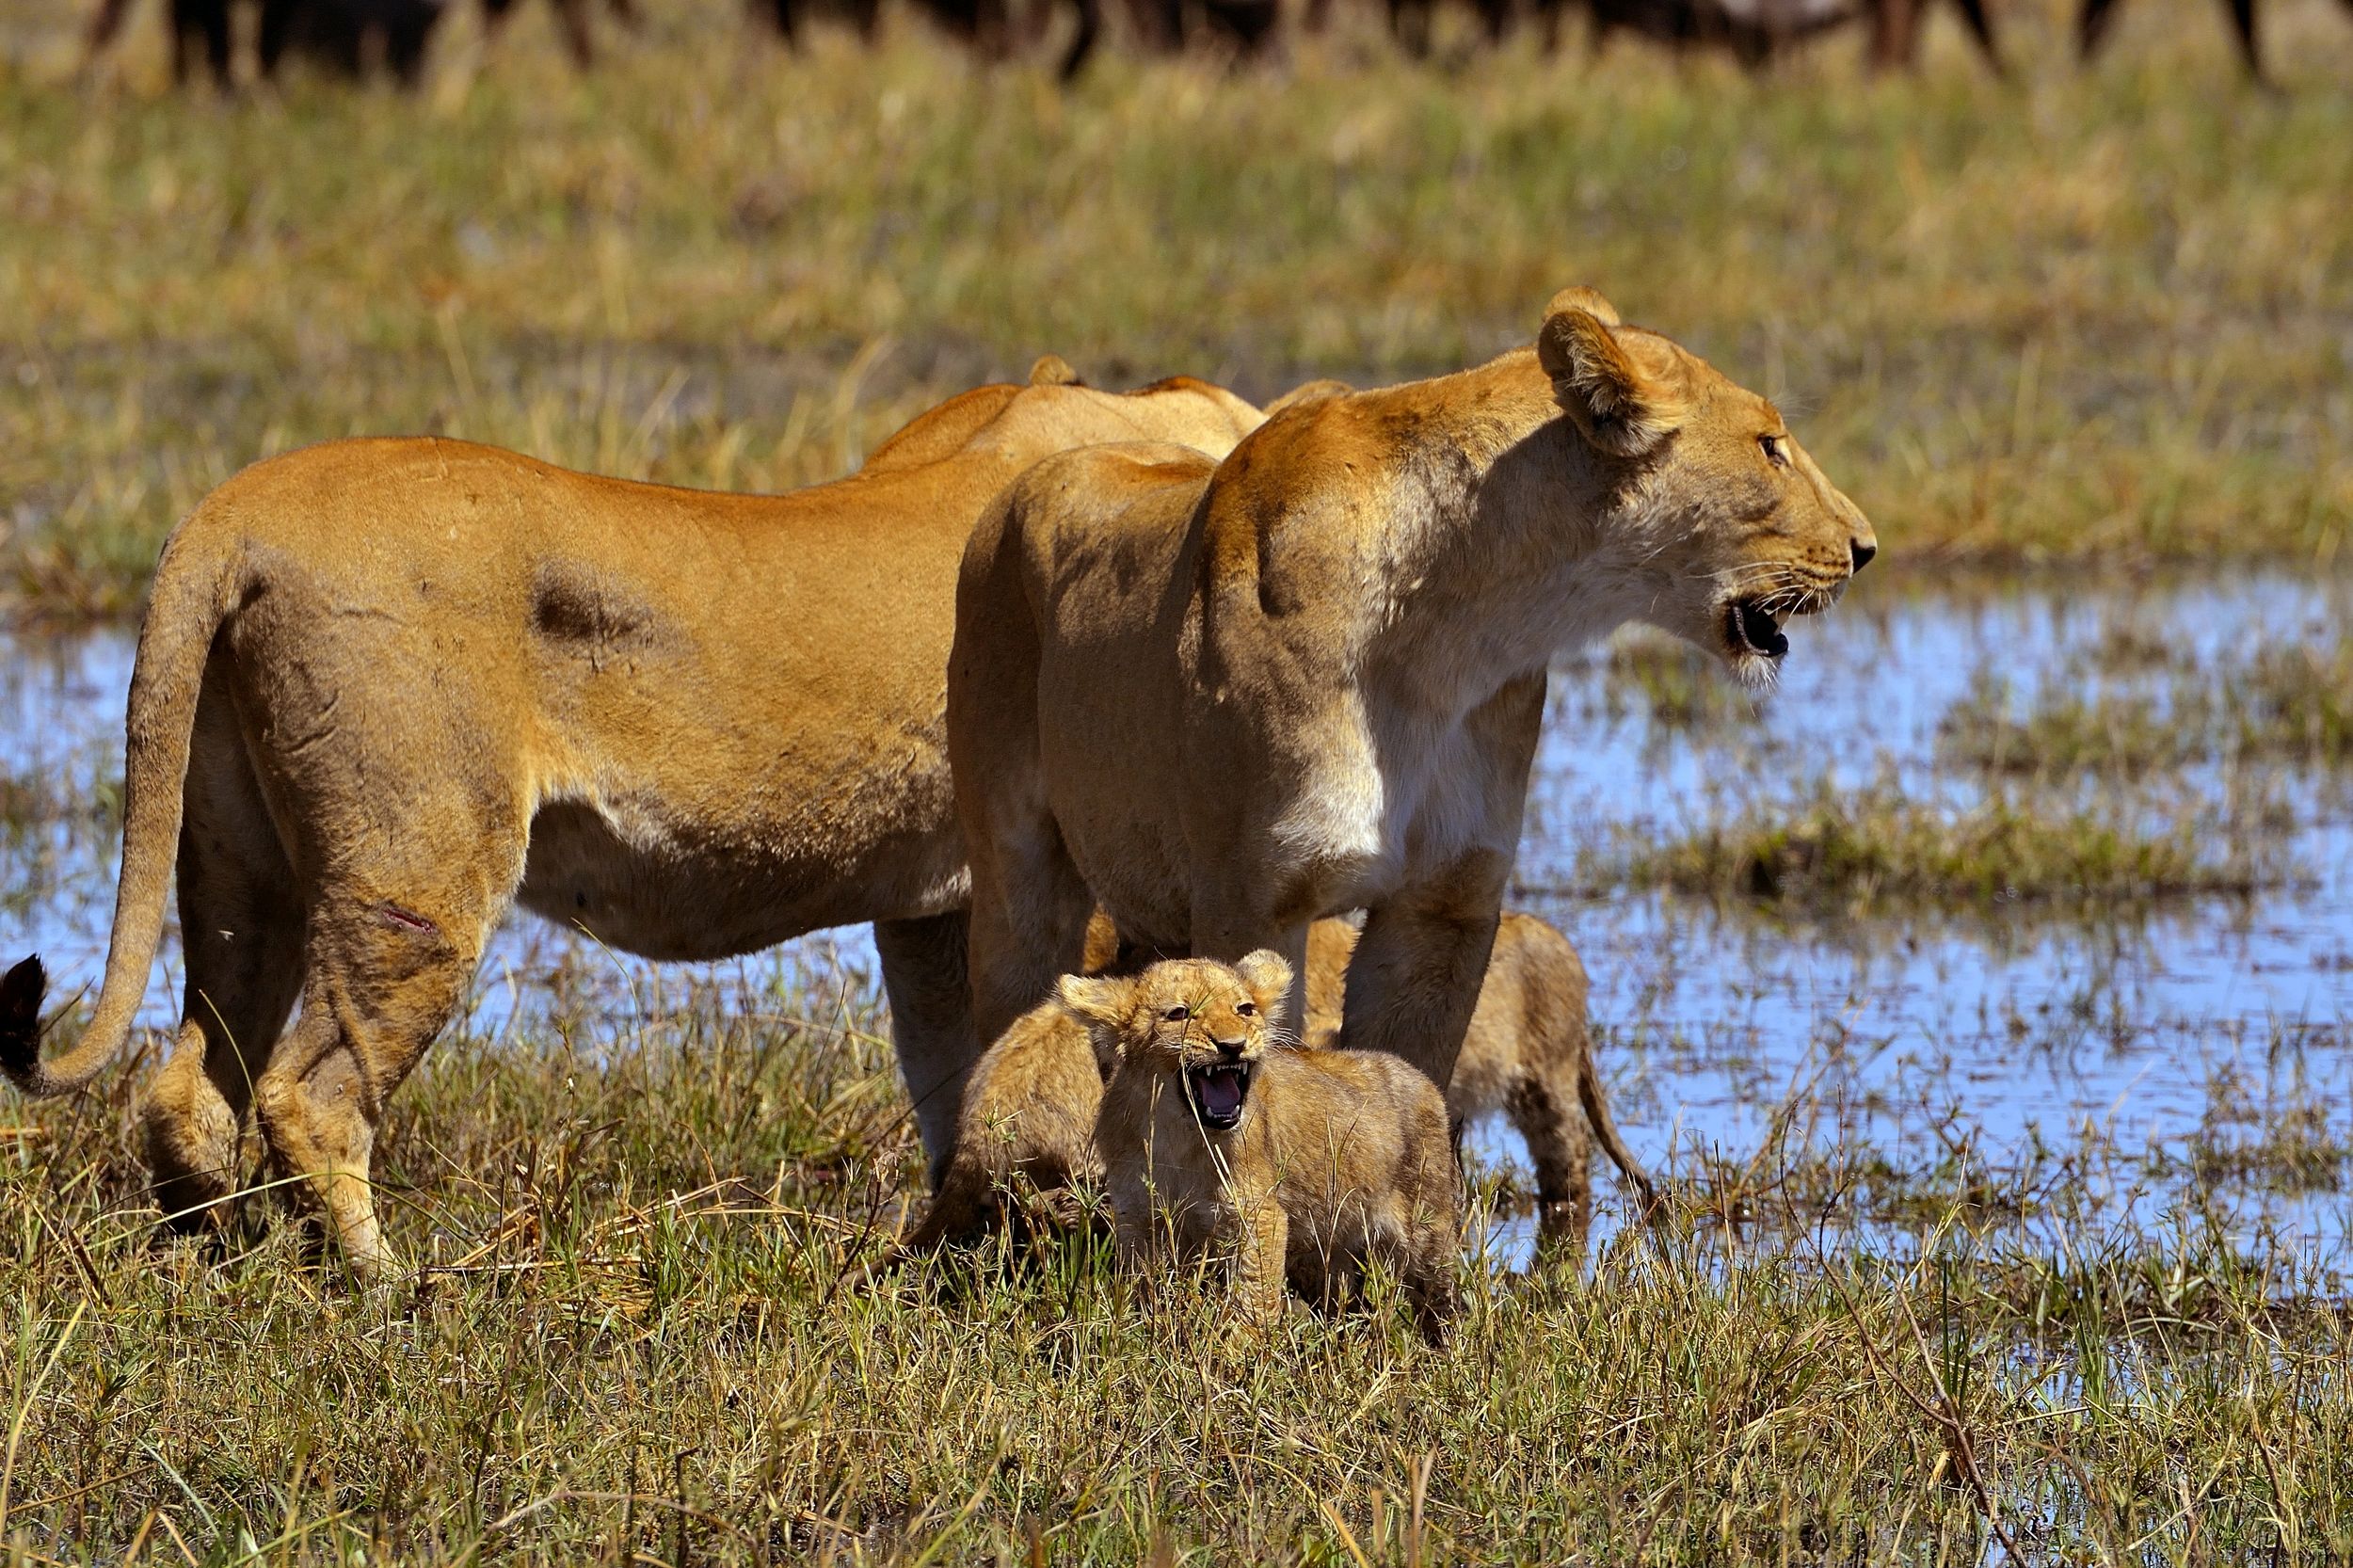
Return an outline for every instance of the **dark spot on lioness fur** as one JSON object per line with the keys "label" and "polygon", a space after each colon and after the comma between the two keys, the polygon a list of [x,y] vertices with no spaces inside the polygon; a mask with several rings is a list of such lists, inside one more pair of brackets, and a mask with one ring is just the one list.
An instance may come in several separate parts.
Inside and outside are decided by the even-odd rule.
{"label": "dark spot on lioness fur", "polygon": [[532,630],[546,641],[586,660],[599,670],[613,662],[632,663],[668,652],[680,642],[679,632],[670,619],[632,590],[632,586],[588,563],[559,559],[541,562],[532,581]]}

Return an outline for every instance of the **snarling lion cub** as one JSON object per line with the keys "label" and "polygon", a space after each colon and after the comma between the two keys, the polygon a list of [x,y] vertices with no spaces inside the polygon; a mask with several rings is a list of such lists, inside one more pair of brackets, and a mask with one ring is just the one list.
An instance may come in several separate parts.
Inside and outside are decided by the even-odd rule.
{"label": "snarling lion cub", "polygon": [[1196,958],[1160,962],[1134,977],[1064,977],[1060,998],[1088,1022],[1101,1054],[1116,1058],[1096,1124],[1123,1261],[1140,1267],[1172,1252],[1178,1261],[1229,1255],[1235,1297],[1251,1319],[1263,1323],[1279,1314],[1286,1279],[1305,1297],[1326,1304],[1354,1296],[1375,1262],[1395,1272],[1426,1338],[1440,1343],[1458,1304],[1454,1272],[1461,1244],[1461,1196],[1444,1098],[1419,1071],[1387,1053],[1291,1049],[1275,1032],[1292,972],[1281,955],[1262,950],[1231,966]]}
{"label": "snarling lion cub", "polygon": [[[1652,1182],[1619,1137],[1593,1062],[1585,969],[1566,936],[1535,916],[1508,911],[1501,920],[1481,994],[1445,1099],[1454,1124],[1501,1112],[1525,1139],[1535,1169],[1540,1221],[1545,1240],[1579,1241],[1589,1225],[1591,1149],[1597,1139],[1648,1212],[1657,1201]],[[973,1237],[1000,1215],[1002,1192],[1011,1192],[1060,1224],[1076,1218],[1075,1205],[1064,1197],[1074,1182],[1101,1174],[1092,1136],[1111,1060],[1097,1056],[1087,1022],[1058,994],[1022,1016],[983,1054],[968,1080],[953,1155],[936,1195],[901,1251],[904,1257]],[[1305,1042],[1330,1046],[1339,1028],[1345,972],[1357,935],[1345,920],[1317,920],[1309,934]],[[1108,920],[1091,925],[1084,968],[1093,975],[1120,961]]]}
{"label": "snarling lion cub", "polygon": [[187,968],[180,1038],[144,1114],[158,1202],[184,1225],[213,1219],[232,1189],[242,1121],[253,1108],[278,1168],[310,1181],[358,1272],[385,1260],[368,1183],[382,1109],[463,997],[490,930],[512,902],[649,958],[709,959],[758,950],[810,929],[871,920],[920,1127],[936,1161],[945,1161],[970,1038],[964,967],[966,877],[944,753],[942,709],[955,567],[971,522],[1003,485],[1043,456],[1085,443],[1146,438],[1222,455],[1260,420],[1257,408],[1216,387],[1182,378],[1120,396],[1084,388],[1050,356],[1025,387],[984,387],[920,416],[848,478],[779,496],[709,493],[569,472],[508,452],[437,439],[334,441],[256,463],[211,493],[174,532],[158,565],[129,696],[123,861],[104,988],[82,1043],[56,1061],[37,1059],[40,967],[29,960],[0,984],[0,1064],[29,1094],[58,1095],[87,1084],[123,1046],[149,980],[176,865]]}
{"label": "snarling lion cub", "polygon": [[969,541],[960,580],[949,699],[949,750],[973,877],[971,959],[978,1037],[988,1040],[1078,966],[1090,912],[1099,904],[1137,949],[1228,958],[1271,946],[1300,967],[1311,920],[1360,907],[1369,914],[1347,980],[1343,1044],[1397,1053],[1448,1083],[1480,990],[1521,824],[1550,660],[1630,620],[1648,621],[1713,651],[1741,679],[1769,681],[1787,648],[1784,618],[1827,607],[1877,548],[1870,524],[1799,447],[1775,408],[1659,334],[1625,325],[1597,293],[1573,288],[1553,299],[1533,345],[1457,376],[1297,403],[1244,440],[1222,464],[1167,445],[1099,446],[1041,462],[991,506]]}

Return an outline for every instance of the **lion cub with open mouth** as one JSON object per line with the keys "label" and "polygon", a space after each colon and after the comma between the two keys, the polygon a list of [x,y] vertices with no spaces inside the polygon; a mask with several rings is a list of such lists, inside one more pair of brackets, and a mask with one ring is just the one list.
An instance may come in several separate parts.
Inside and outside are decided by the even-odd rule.
{"label": "lion cub with open mouth", "polygon": [[1396,1272],[1426,1339],[1440,1344],[1458,1304],[1454,1270],[1461,1244],[1461,1194],[1444,1097],[1421,1072],[1387,1053],[1295,1050],[1277,1027],[1292,971],[1279,953],[1260,950],[1233,966],[1195,958],[1159,963],[1132,977],[1064,977],[1058,985],[1062,1002],[1087,1022],[1099,1058],[1113,1064],[1095,1128],[1123,1263],[1133,1268],[1173,1252],[1179,1262],[1230,1253],[1234,1293],[1246,1313],[1260,1323],[1279,1317],[1286,1278],[1305,1297],[1326,1304],[1354,1296],[1375,1259]]}

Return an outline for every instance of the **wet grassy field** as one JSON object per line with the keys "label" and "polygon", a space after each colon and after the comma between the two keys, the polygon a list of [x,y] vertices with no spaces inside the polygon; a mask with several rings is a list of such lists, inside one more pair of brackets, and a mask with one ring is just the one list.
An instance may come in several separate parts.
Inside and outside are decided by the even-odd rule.
{"label": "wet grassy field", "polygon": [[[863,941],[819,937],[740,965],[657,968],[525,921],[501,936],[467,1019],[395,1101],[381,1161],[389,1228],[416,1272],[371,1295],[312,1270],[264,1185],[223,1257],[150,1246],[133,1116],[153,1049],[86,1101],[8,1112],[0,1138],[0,1289],[18,1302],[9,1407],[24,1427],[8,1501],[30,1560],[122,1551],[202,1560],[1204,1560],[2105,1561],[2338,1560],[2353,1550],[2346,1180],[2353,1176],[2353,781],[2322,734],[2334,689],[2319,686],[2240,728],[2202,728],[2256,627],[2325,648],[2345,592],[2276,575],[2060,594],[2004,584],[1857,601],[1800,633],[1783,692],[1760,707],[1645,638],[1562,664],[1514,897],[1572,933],[1593,970],[1602,1065],[1628,1139],[1673,1195],[1657,1228],[1634,1232],[1609,1177],[1589,1257],[1531,1256],[1526,1160],[1510,1134],[1474,1128],[1466,1314],[1452,1350],[1431,1353],[1390,1304],[1336,1321],[1295,1308],[1270,1351],[1246,1345],[1201,1282],[1127,1282],[1085,1244],[944,1265],[897,1291],[846,1283],[903,1219],[921,1172]],[[111,635],[12,645],[3,750],[28,788],[0,848],[18,903],[0,912],[0,950],[44,946],[69,974],[93,973],[104,935],[114,819],[103,789],[57,809],[79,768],[104,781],[126,645]],[[2056,692],[2185,715],[2161,762],[2081,795],[2099,765],[2062,751],[2038,775],[1947,755],[1988,727],[2034,726]],[[2242,872],[2074,886],[2081,865],[2166,861]],[[1682,870],[1756,857],[1741,824],[1773,835],[1777,883]],[[1979,831],[1993,813],[2077,870],[2054,870]],[[1832,817],[1865,852],[1788,857]]]}
{"label": "wet grassy field", "polygon": [[[2282,93],[2239,82],[2216,15],[2141,0],[2099,72],[2066,69],[2055,16],[2006,8],[2018,80],[1993,83],[1940,31],[1921,80],[1867,82],[1844,40],[1760,78],[1627,47],[1406,65],[1353,21],[1273,71],[1112,59],[1066,95],[1033,70],[976,68],[902,18],[873,55],[831,35],[787,57],[718,0],[679,0],[579,79],[532,12],[490,53],[462,25],[417,98],[308,81],[238,99],[163,92],[153,36],[78,80],[68,12],[0,0],[0,962],[39,947],[70,990],[96,974],[112,899],[128,625],[164,531],[206,488],[264,452],[347,431],[440,430],[614,472],[744,488],[828,478],[928,402],[1057,349],[1106,385],[1189,371],[1262,397],[1312,375],[1380,379],[1457,365],[1525,339],[1553,288],[1586,280],[1781,400],[1820,462],[1876,519],[1886,554],[1831,619],[1798,625],[1784,689],[1760,704],[1677,648],[1630,637],[1561,665],[1513,901],[1560,923],[1593,968],[1601,1064],[1629,1140],[1673,1196],[1655,1230],[1633,1232],[1609,1183],[1587,1258],[1531,1257],[1524,1160],[1510,1135],[1475,1128],[1465,1320],[1442,1355],[1385,1304],[1337,1321],[1294,1309],[1270,1349],[1246,1346],[1200,1283],[1124,1281],[1087,1245],[943,1268],[891,1292],[847,1284],[921,1184],[863,935],[822,936],[742,965],[659,968],[529,922],[502,933],[467,1018],[392,1103],[381,1161],[389,1231],[414,1271],[369,1294],[309,1265],[265,1179],[223,1254],[152,1248],[134,1117],[160,1043],[78,1102],[0,1105],[0,1555],[12,1561],[991,1561],[2317,1562],[2353,1560],[2353,595],[2339,543],[2353,516],[2353,25],[2316,2],[2265,12]],[[171,957],[148,1016],[174,1016]]]}

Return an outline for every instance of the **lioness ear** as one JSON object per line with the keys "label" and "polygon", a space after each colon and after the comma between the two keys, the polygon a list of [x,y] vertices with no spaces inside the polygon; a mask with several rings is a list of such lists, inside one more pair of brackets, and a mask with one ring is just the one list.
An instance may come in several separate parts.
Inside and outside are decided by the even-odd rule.
{"label": "lioness ear", "polygon": [[1610,328],[1623,325],[1622,317],[1613,306],[1598,291],[1587,286],[1576,285],[1561,290],[1547,303],[1546,317],[1571,310],[1582,310]]}
{"label": "lioness ear", "polygon": [[[1593,446],[1618,456],[1636,457],[1651,452],[1679,426],[1687,412],[1684,398],[1658,374],[1641,363],[1612,329],[1616,318],[1607,302],[1589,290],[1576,289],[1556,297],[1536,342],[1541,364],[1552,380],[1556,400]],[[1600,305],[1607,317],[1586,307],[1588,302]]]}
{"label": "lioness ear", "polygon": [[1280,1025],[1292,976],[1292,968],[1283,955],[1273,950],[1258,950],[1244,956],[1235,967],[1255,1002],[1271,1025]]}

